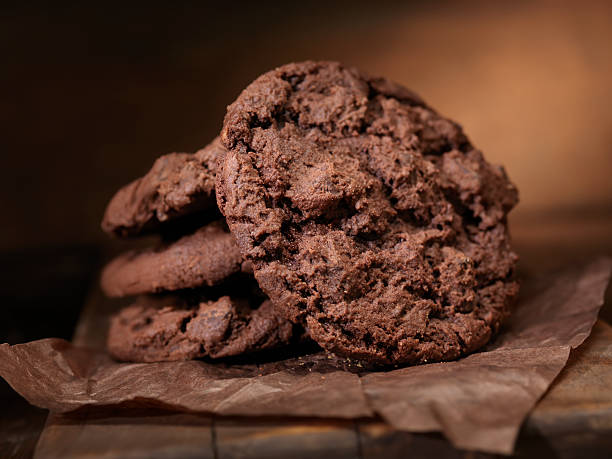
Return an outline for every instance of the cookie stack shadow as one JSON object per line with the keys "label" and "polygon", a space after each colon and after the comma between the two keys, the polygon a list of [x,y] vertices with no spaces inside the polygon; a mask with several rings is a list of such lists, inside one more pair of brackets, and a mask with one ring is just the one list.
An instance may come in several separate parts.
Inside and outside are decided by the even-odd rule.
{"label": "cookie stack shadow", "polygon": [[134,303],[112,317],[107,342],[108,351],[118,360],[141,362],[184,360],[203,357],[217,358],[228,357],[280,347],[302,339],[303,330],[280,316],[255,281],[250,264],[244,260],[216,205],[214,188],[216,163],[225,150],[217,137],[211,144],[195,153],[171,153],[158,158],[148,173],[119,190],[108,205],[101,225],[106,232],[119,237],[130,238],[153,233],[159,234],[161,241],[157,246],[142,250],[134,250],[121,254],[106,265],[101,275],[101,287],[108,297],[136,297]]}

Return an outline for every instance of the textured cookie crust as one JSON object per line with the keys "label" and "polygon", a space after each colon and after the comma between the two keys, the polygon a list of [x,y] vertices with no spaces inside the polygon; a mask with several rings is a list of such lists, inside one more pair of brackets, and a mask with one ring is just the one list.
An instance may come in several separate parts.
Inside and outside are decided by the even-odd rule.
{"label": "textured cookie crust", "polygon": [[254,352],[281,346],[289,343],[292,339],[294,326],[288,321],[279,317],[270,301],[266,300],[256,309],[251,309],[245,302],[224,296],[215,301],[192,301],[176,295],[158,298],[150,297],[142,297],[133,305],[122,310],[112,318],[107,341],[108,352],[115,358],[123,361],[146,362],[187,360],[202,357],[219,358]]}
{"label": "textured cookie crust", "polygon": [[221,138],[228,151],[217,174],[217,201],[243,254],[251,261],[260,286],[290,320],[305,323],[311,337],[327,350],[378,364],[413,363],[453,359],[482,347],[499,327],[519,286],[511,279],[516,259],[508,244],[506,214],[517,203],[517,192],[502,168],[488,164],[463,133],[459,125],[437,114],[412,92],[385,79],[368,77],[333,62],[307,62],[283,66],[259,77],[228,107]]}
{"label": "textured cookie crust", "polygon": [[107,296],[116,297],[215,285],[221,282],[234,273],[241,271],[243,260],[234,238],[221,221],[217,221],[200,228],[192,234],[184,236],[176,241],[156,248],[142,251],[129,251],[112,260],[103,270],[101,278],[101,286]]}
{"label": "textured cookie crust", "polygon": [[173,153],[162,156],[156,160],[151,170],[144,176],[132,182],[118,191],[108,204],[102,223],[103,231],[123,237],[136,235],[158,229],[164,222],[193,213],[216,208],[214,189],[217,160],[219,156],[225,154],[225,150],[217,137],[206,147],[193,154],[183,153]]}

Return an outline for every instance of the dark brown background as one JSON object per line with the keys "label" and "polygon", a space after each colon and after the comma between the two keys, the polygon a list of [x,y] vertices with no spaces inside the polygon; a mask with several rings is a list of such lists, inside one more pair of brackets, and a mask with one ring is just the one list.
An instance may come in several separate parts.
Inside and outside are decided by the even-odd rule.
{"label": "dark brown background", "polygon": [[106,202],[118,187],[144,172],[158,155],[172,151],[192,151],[204,145],[220,130],[225,108],[246,84],[266,70],[288,62],[309,59],[335,59],[393,79],[421,93],[437,110],[459,121],[491,161],[504,164],[521,191],[521,203],[512,216],[518,222],[543,214],[566,214],[610,215],[612,208],[612,4],[608,2],[347,2],[294,3],[226,2],[163,5],[155,4],[127,5],[3,7],[0,25],[2,109],[0,115],[3,178],[0,182],[0,249],[99,243],[106,241],[98,226]]}

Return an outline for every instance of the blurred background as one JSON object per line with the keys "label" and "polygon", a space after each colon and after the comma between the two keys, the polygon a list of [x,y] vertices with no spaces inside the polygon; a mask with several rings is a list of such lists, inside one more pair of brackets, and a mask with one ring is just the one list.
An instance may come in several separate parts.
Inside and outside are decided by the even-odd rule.
{"label": "blurred background", "polygon": [[0,279],[0,340],[14,343],[49,336],[70,337],[87,294],[96,283],[98,266],[108,254],[126,246],[103,235],[99,225],[107,201],[118,188],[144,173],[158,155],[174,151],[192,152],[208,143],[220,130],[225,109],[248,83],[264,71],[289,62],[310,59],[331,59],[395,80],[420,93],[435,109],[459,122],[490,161],[503,164],[520,191],[521,202],[509,219],[524,274],[578,262],[598,254],[612,254],[612,1],[419,2],[353,1],[330,2],[229,2],[85,4],[64,5],[23,2],[0,6],[0,135],[2,179],[0,183],[0,262],[3,270]]}
{"label": "blurred background", "polygon": [[155,2],[121,5],[25,6],[3,7],[0,25],[2,108],[0,115],[2,154],[0,249],[6,250],[87,244],[101,245],[109,240],[98,228],[105,204],[117,188],[145,172],[157,156],[170,151],[193,151],[207,143],[219,132],[226,107],[259,74],[284,63],[309,59],[335,59],[371,73],[387,76],[417,91],[438,111],[458,121],[490,161],[503,164],[521,191],[521,203],[512,215],[512,221],[545,217],[610,215],[612,204],[612,2],[492,2],[352,2],[199,2],[170,6]]}

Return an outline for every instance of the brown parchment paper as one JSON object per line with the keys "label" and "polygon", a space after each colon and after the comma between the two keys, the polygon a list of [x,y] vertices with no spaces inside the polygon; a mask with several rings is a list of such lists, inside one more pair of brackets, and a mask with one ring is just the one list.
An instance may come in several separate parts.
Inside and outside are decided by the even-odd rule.
{"label": "brown parchment paper", "polygon": [[454,362],[423,365],[381,372],[366,372],[358,364],[320,353],[264,363],[232,364],[197,361],[144,364],[123,364],[112,361],[106,354],[75,347],[61,339],[47,339],[19,345],[0,345],[0,375],[32,404],[58,412],[67,412],[86,406],[104,406],[124,403],[154,405],[172,409],[228,415],[259,416],[263,415],[356,418],[378,415],[395,428],[412,432],[441,431],[458,448],[510,454],[522,422],[567,362],[570,350],[584,342],[596,320],[612,270],[612,259],[600,259],[588,265],[524,282],[519,301],[508,324],[495,341],[484,350]]}

